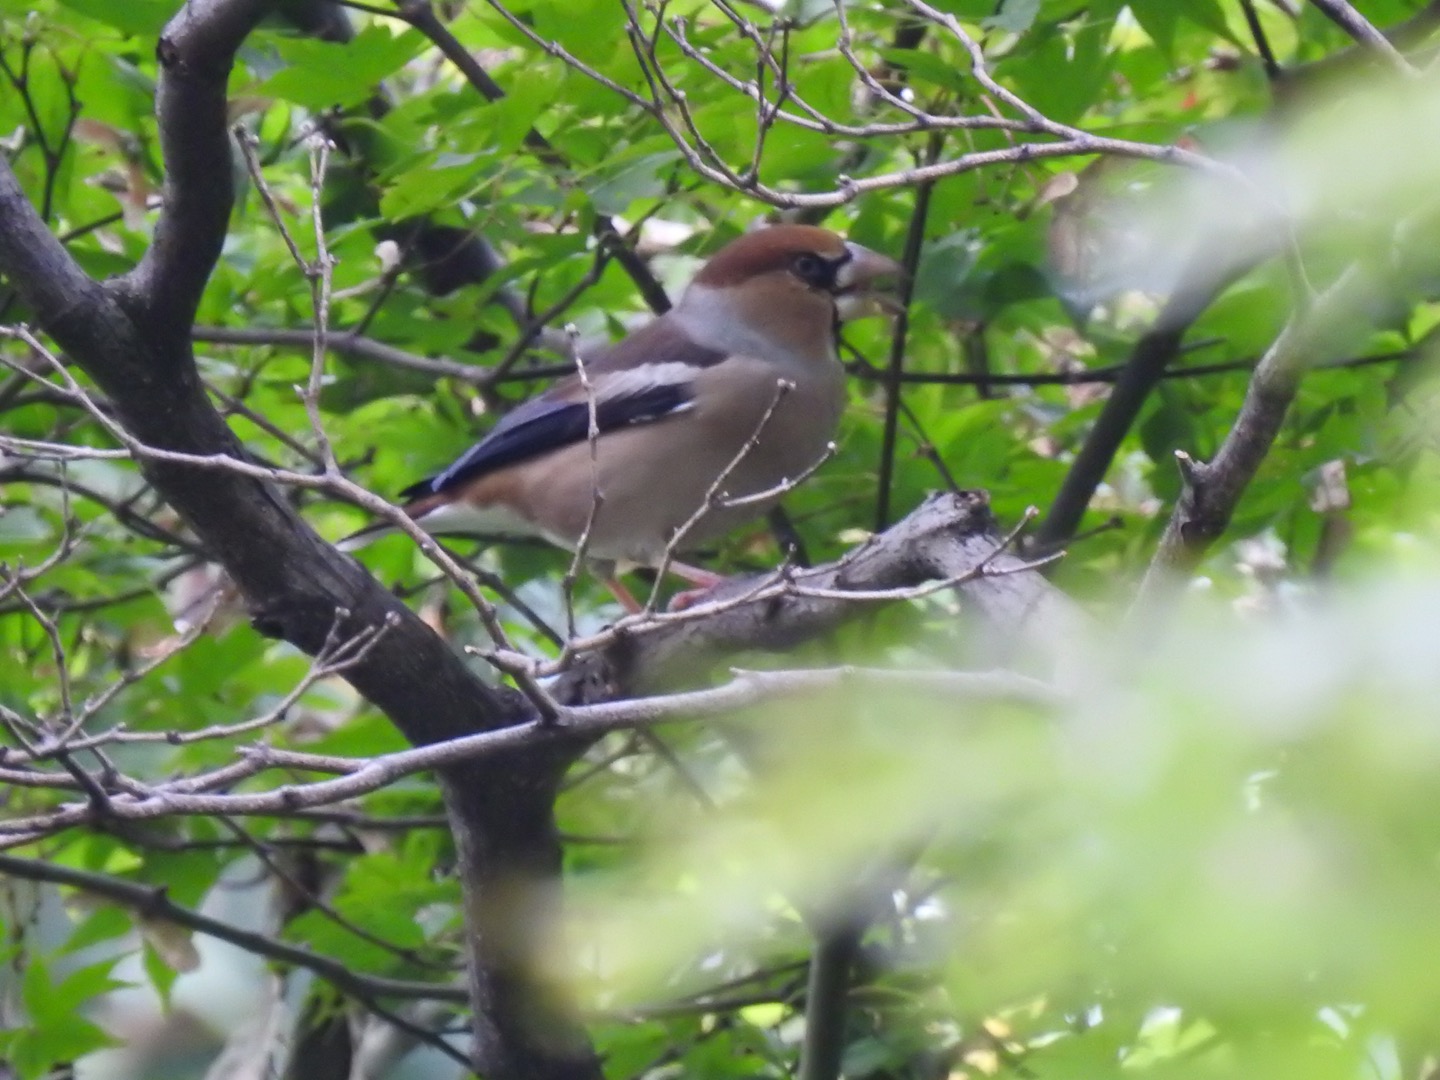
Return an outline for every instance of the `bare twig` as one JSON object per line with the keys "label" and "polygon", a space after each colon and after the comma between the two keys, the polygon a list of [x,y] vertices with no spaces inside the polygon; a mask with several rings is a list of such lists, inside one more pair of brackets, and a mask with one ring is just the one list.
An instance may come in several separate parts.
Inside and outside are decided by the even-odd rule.
{"label": "bare twig", "polygon": [[[1237,182],[1244,182],[1233,169],[1197,153],[1174,145],[1163,146],[1099,136],[1052,121],[988,77],[980,47],[965,32],[956,19],[916,0],[908,0],[917,11],[954,33],[971,53],[977,80],[1023,116],[1017,127],[1058,140],[1050,143],[1026,142],[1000,149],[973,152],[926,166],[859,177],[842,177],[835,190],[816,192],[796,192],[752,180],[728,166],[702,138],[682,94],[649,57],[645,35],[632,8],[627,30],[650,91],[650,97],[641,96],[585,64],[557,42],[546,39],[497,0],[486,0],[518,32],[539,48],[642,110],[666,132],[689,167],[705,179],[748,194],[777,207],[818,209],[846,204],[869,192],[912,186],[997,164],[1023,162],[1043,158],[1105,154],[1164,162],[1216,172]],[[759,99],[760,87],[743,91],[753,99]],[[668,116],[669,106],[682,118],[678,124]],[[940,117],[931,127],[947,126]],[[1001,123],[974,126],[1006,127]]]}
{"label": "bare twig", "polygon": [[310,139],[311,197],[311,217],[316,253],[313,264],[301,265],[311,285],[312,303],[315,319],[313,349],[309,378],[301,396],[326,472],[337,474],[340,470],[320,414],[320,396],[324,385],[334,261],[326,241],[322,210],[323,191],[331,144],[324,135],[317,132]]}
{"label": "bare twig", "polygon": [[[480,592],[473,578],[402,510],[382,500],[335,470],[313,475],[257,465],[226,454],[199,455],[161,449],[142,443],[99,408],[59,360],[25,327],[0,327],[0,337],[19,338],[45,359],[64,382],[66,391],[92,415],[125,449],[118,451],[78,449],[56,444],[0,436],[0,449],[12,446],[26,452],[62,460],[81,460],[89,458],[134,458],[230,472],[283,485],[326,491],[380,517],[413,540],[425,556],[459,588],[473,606],[498,650],[514,651],[493,604]],[[554,703],[549,694],[522,671],[507,670],[516,680],[516,685],[542,715],[553,715]]]}
{"label": "bare twig", "polygon": [[586,398],[587,410],[587,439],[591,480],[591,500],[585,524],[577,543],[570,565],[562,581],[562,593],[567,623],[567,640],[573,640],[577,635],[574,605],[574,590],[590,544],[593,531],[604,500],[599,478],[599,442],[598,401],[585,363],[578,348],[578,330],[571,325],[566,328],[571,344],[570,356]]}
{"label": "bare twig", "polygon": [[[910,302],[924,241],[933,184],[921,183],[916,188],[901,262],[905,271],[900,275],[898,309],[892,333],[890,354],[885,383],[885,410],[882,434],[874,529],[881,530],[889,523],[891,490],[893,479],[898,418],[901,406],[901,384],[908,339]],[[943,151],[943,136],[937,133],[931,137],[924,157],[927,165],[938,161]]]}
{"label": "bare twig", "polygon": [[249,174],[263,202],[272,221],[290,253],[292,260],[308,276],[311,271],[310,263],[301,251],[288,226],[272,191],[263,178],[263,169],[257,153],[258,141],[252,132],[242,124],[235,124],[231,131],[240,149]]}
{"label": "bare twig", "polygon": [[[491,368],[442,358],[427,357],[405,351],[372,339],[344,331],[337,331],[328,335],[328,346],[338,353],[483,387],[487,387],[492,384]],[[315,328],[278,328],[198,326],[192,330],[193,340],[226,344],[274,346],[309,348],[314,344]],[[569,369],[561,369],[550,374],[563,373]]]}
{"label": "bare twig", "polygon": [[119,725],[109,730],[80,738],[73,737],[79,729],[124,690],[147,676],[200,637],[207,628],[208,619],[199,620],[191,629],[175,638],[143,664],[126,672],[97,695],[87,700],[68,729],[47,742],[24,753],[11,753],[6,760],[12,763],[37,763],[64,751],[77,751],[118,743],[163,743],[177,745],[234,737],[263,729],[283,720],[291,708],[318,682],[341,674],[364,659],[388,627],[366,628],[347,641],[339,637],[339,626],[344,613],[337,613],[336,623],[322,648],[301,680],[272,707],[256,717],[232,724],[218,724],[192,729],[157,732],[132,732]]}
{"label": "bare twig", "polygon": [[433,1032],[417,1027],[379,1001],[386,997],[425,998],[465,1002],[464,988],[387,979],[357,974],[348,963],[322,956],[255,931],[246,930],[172,902],[163,887],[153,887],[110,876],[39,860],[0,855],[0,872],[25,880],[42,881],[90,892],[129,907],[142,917],[162,920],[235,944],[248,952],[308,971],[364,1004],[369,1009],[468,1067],[468,1059]]}
{"label": "bare twig", "polygon": [[293,259],[310,286],[315,319],[311,340],[312,355],[309,375],[305,388],[298,390],[326,473],[339,473],[339,468],[319,411],[319,400],[324,381],[334,260],[328,251],[321,209],[324,181],[331,145],[318,131],[310,137],[311,199],[311,217],[316,253],[313,262],[305,258],[281,214],[278,202],[265,179],[256,151],[256,138],[242,123],[232,128],[253,182]]}
{"label": "bare twig", "polygon": [[838,449],[837,444],[833,441],[828,443],[820,455],[815,461],[792,476],[783,479],[772,487],[741,496],[717,495],[713,505],[722,509],[729,509],[762,504],[782,497],[802,484],[817,472],[834,457]]}
{"label": "bare twig", "polygon": [[[714,688],[584,706],[563,707],[553,721],[541,720],[376,757],[358,758],[302,753],[258,745],[242,751],[242,761],[206,777],[139,788],[138,793],[113,796],[105,809],[106,816],[119,820],[148,820],[175,815],[261,815],[325,806],[376,790],[415,773],[445,768],[561,738],[595,737],[609,732],[721,716],[769,701],[856,684],[935,696],[940,700],[1013,700],[1049,707],[1061,701],[1056,691],[1035,679],[1003,672],[910,671],[850,667],[766,672],[738,671],[730,682]],[[230,785],[271,767],[335,774],[335,779],[286,786],[273,792],[209,794],[202,789]],[[90,805],[70,805],[39,815],[0,821],[0,836],[27,835],[38,829],[52,830],[89,821],[94,812]]]}
{"label": "bare twig", "polygon": [[664,577],[675,560],[676,553],[702,518],[715,509],[724,492],[723,486],[734,472],[757,447],[762,436],[785,397],[796,387],[794,383],[783,378],[778,380],[772,399],[749,436],[736,453],[709,485],[700,503],[669,539],[656,569],[656,579],[645,605],[645,612],[653,612],[657,604]]}
{"label": "bare twig", "polygon": [[1389,39],[1362,15],[1346,0],[1312,0],[1313,4],[1361,45],[1402,75],[1411,76],[1418,74],[1415,70]]}

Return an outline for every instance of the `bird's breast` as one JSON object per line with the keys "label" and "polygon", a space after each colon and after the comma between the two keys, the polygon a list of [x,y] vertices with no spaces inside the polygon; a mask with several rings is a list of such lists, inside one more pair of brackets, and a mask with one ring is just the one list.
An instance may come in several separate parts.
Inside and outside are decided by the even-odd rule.
{"label": "bird's breast", "polygon": [[[589,443],[572,444],[526,471],[523,498],[528,514],[546,536],[573,548],[589,523],[588,553],[595,558],[649,565],[657,564],[675,533],[690,523],[676,550],[684,550],[710,543],[737,526],[760,516],[784,494],[778,489],[820,463],[836,431],[845,400],[843,371],[838,364],[786,378],[793,385],[783,390],[778,385],[785,372],[760,362],[728,361],[698,375],[694,408],[661,420],[608,432],[597,440],[593,460]],[[742,507],[727,507],[710,501],[711,494],[739,497],[775,490],[773,497]]]}
{"label": "bird's breast", "polygon": [[837,361],[792,367],[739,359],[703,376],[697,387],[695,420],[706,441],[724,452],[726,463],[739,458],[723,485],[731,496],[749,495],[780,485],[815,466],[836,434],[845,403],[844,374]]}

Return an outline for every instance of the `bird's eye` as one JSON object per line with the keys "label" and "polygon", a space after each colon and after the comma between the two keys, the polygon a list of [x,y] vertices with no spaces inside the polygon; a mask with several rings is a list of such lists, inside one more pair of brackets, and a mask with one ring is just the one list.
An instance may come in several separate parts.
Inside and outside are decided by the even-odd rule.
{"label": "bird's eye", "polygon": [[817,255],[807,251],[794,256],[791,267],[794,274],[809,285],[828,289],[834,287],[835,271],[834,265]]}

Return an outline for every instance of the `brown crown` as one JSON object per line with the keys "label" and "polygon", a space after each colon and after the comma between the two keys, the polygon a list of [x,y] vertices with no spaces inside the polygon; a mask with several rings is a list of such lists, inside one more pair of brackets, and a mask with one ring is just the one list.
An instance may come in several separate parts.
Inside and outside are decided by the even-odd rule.
{"label": "brown crown", "polygon": [[788,268],[795,256],[809,252],[830,261],[844,255],[844,239],[834,233],[819,227],[803,225],[778,225],[761,229],[734,240],[713,256],[695,278],[695,283],[710,287],[732,286],[759,275]]}

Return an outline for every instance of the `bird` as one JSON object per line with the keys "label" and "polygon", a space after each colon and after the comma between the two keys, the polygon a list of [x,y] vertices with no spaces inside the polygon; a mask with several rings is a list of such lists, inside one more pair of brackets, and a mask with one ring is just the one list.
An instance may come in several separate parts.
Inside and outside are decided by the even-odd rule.
{"label": "bird", "polygon": [[[730,241],[702,266],[673,307],[616,343],[577,360],[578,370],[504,416],[489,433],[447,467],[403,490],[401,509],[426,532],[540,538],[574,552],[584,543],[584,556],[628,611],[640,608],[616,575],[627,568],[662,567],[695,586],[690,602],[724,577],[675,559],[764,513],[827,456],[842,416],[847,394],[836,343],[840,322],[890,308],[902,268],[893,260],[819,226],[783,224],[760,228]],[[394,528],[381,523],[353,535],[341,544],[351,550]]]}

